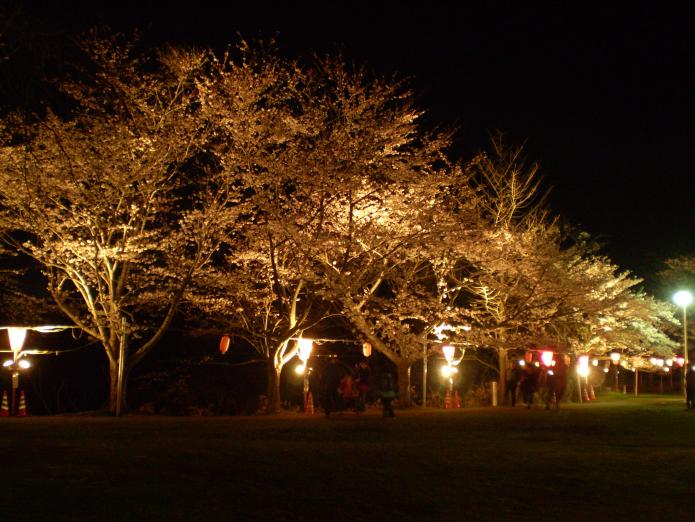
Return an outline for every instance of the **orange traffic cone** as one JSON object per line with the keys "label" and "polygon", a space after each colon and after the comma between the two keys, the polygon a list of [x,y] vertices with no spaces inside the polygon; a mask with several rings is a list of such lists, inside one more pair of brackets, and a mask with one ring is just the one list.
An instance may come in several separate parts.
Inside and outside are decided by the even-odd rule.
{"label": "orange traffic cone", "polygon": [[447,390],[445,397],[444,408],[446,409],[450,409],[452,405],[451,402],[451,395],[449,390]]}
{"label": "orange traffic cone", "polygon": [[0,417],[9,417],[9,409],[8,396],[6,391],[3,391],[2,406],[1,404],[0,411]]}
{"label": "orange traffic cone", "polygon": [[593,385],[590,385],[589,388],[589,400],[596,400],[596,395],[595,397],[594,389]]}
{"label": "orange traffic cone", "polygon": [[457,389],[454,393],[453,406],[455,408],[461,408],[461,404],[460,397]]}
{"label": "orange traffic cone", "polygon": [[25,393],[23,390],[20,392],[20,396],[19,407],[17,413],[18,418],[19,417],[23,417],[27,416],[26,402],[25,397]]}
{"label": "orange traffic cone", "polygon": [[309,415],[313,415],[314,414],[314,410],[313,397],[311,392],[309,391],[306,395],[305,406],[304,410],[305,414]]}
{"label": "orange traffic cone", "polygon": [[582,401],[584,402],[588,402],[590,399],[586,387],[583,387],[582,390]]}

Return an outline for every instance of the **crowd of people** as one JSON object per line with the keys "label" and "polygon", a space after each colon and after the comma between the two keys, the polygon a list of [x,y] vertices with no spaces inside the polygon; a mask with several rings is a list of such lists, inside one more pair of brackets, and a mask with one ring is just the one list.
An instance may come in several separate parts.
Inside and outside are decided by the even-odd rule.
{"label": "crowd of people", "polygon": [[328,419],[332,413],[351,410],[359,414],[365,412],[368,405],[381,401],[383,417],[395,417],[393,406],[396,394],[393,376],[388,372],[382,372],[378,388],[373,386],[370,369],[366,361],[361,361],[352,369],[339,363],[337,358],[332,357],[324,369],[321,380],[322,404],[325,416]]}

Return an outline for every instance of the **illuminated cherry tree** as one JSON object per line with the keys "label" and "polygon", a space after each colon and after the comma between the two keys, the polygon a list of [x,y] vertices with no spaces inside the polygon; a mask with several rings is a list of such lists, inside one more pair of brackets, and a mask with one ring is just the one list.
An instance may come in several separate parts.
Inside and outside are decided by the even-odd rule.
{"label": "illuminated cherry tree", "polygon": [[211,167],[202,146],[211,139],[207,123],[199,116],[196,80],[206,62],[205,54],[170,49],[155,56],[137,54],[133,42],[118,38],[91,36],[83,41],[81,49],[90,60],[78,80],[59,85],[71,100],[69,110],[60,114],[49,111],[45,117],[27,123],[7,118],[3,123],[4,145],[0,154],[0,223],[4,242],[34,259],[43,268],[48,290],[60,309],[76,326],[101,343],[109,363],[110,388],[109,407],[115,412],[125,387],[124,377],[159,341],[170,324],[190,284],[206,266],[238,212],[233,203],[238,199],[238,190],[225,171]]}

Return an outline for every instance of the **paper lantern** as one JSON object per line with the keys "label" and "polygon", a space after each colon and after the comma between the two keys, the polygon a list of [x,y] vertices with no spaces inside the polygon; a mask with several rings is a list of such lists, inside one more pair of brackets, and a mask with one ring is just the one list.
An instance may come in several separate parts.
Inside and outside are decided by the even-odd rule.
{"label": "paper lantern", "polygon": [[372,347],[370,343],[368,342],[364,342],[362,348],[362,352],[365,357],[370,357],[372,353]]}
{"label": "paper lantern", "polygon": [[225,354],[228,351],[230,343],[230,337],[226,335],[225,335],[221,338],[219,346],[219,350],[221,354]]}

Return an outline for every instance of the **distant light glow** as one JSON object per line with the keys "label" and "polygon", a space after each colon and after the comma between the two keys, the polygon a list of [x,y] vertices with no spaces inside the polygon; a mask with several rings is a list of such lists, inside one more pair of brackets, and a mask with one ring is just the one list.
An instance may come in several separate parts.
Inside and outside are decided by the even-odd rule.
{"label": "distant light glow", "polygon": [[691,292],[684,290],[680,290],[674,294],[673,299],[676,304],[681,307],[686,307],[692,303],[693,299]]}
{"label": "distant light glow", "polygon": [[450,345],[444,345],[442,349],[445,358],[450,365],[453,360],[455,350],[454,346]]}
{"label": "distant light glow", "polygon": [[441,368],[441,372],[443,377],[447,378],[451,377],[452,373],[452,368],[448,365],[443,365]]}
{"label": "distant light glow", "polygon": [[304,374],[306,367],[306,365],[304,364],[297,364],[299,365],[295,366],[295,372],[299,375],[300,375]]}
{"label": "distant light glow", "polygon": [[310,339],[301,338],[297,340],[298,348],[298,355],[299,359],[306,363],[310,356],[313,348],[313,341],[314,340]]}
{"label": "distant light glow", "polygon": [[589,355],[583,355],[578,358],[578,362],[577,373],[582,377],[587,377],[589,374]]}
{"label": "distant light glow", "polygon": [[548,370],[547,374],[551,376],[555,375],[554,374],[553,370]]}
{"label": "distant light glow", "polygon": [[597,365],[598,367],[599,361],[599,360],[595,358],[591,361],[591,364],[596,367]]}
{"label": "distant light glow", "polygon": [[617,352],[612,352],[610,355],[611,361],[614,363],[612,364],[616,364],[619,362],[620,358],[620,354]]}
{"label": "distant light glow", "polygon": [[553,361],[553,352],[551,351],[542,351],[541,354],[541,359],[542,363],[546,366],[551,366]]}
{"label": "distant light glow", "polygon": [[665,360],[666,365],[669,367],[673,366],[674,360],[671,358],[669,358]]}
{"label": "distant light glow", "polygon": [[604,368],[604,373],[608,373],[609,371],[609,369],[608,368]]}
{"label": "distant light glow", "polygon": [[663,367],[664,365],[664,359],[658,358],[656,360],[656,365],[659,367]]}
{"label": "distant light glow", "polygon": [[519,366],[520,366],[524,367],[526,364],[526,362],[522,359],[518,361]]}
{"label": "distant light glow", "polygon": [[19,367],[22,369],[27,369],[31,367],[31,362],[25,359],[20,359],[18,362]]}
{"label": "distant light glow", "polygon": [[676,363],[677,363],[679,367],[683,367],[685,361],[683,356],[680,356],[676,357]]}
{"label": "distant light glow", "polygon": [[9,359],[3,362],[3,367],[9,367],[13,365],[13,360]]}
{"label": "distant light glow", "polygon": [[667,366],[665,366],[664,368],[663,366],[663,371],[665,372],[669,372],[670,370],[671,369]]}

